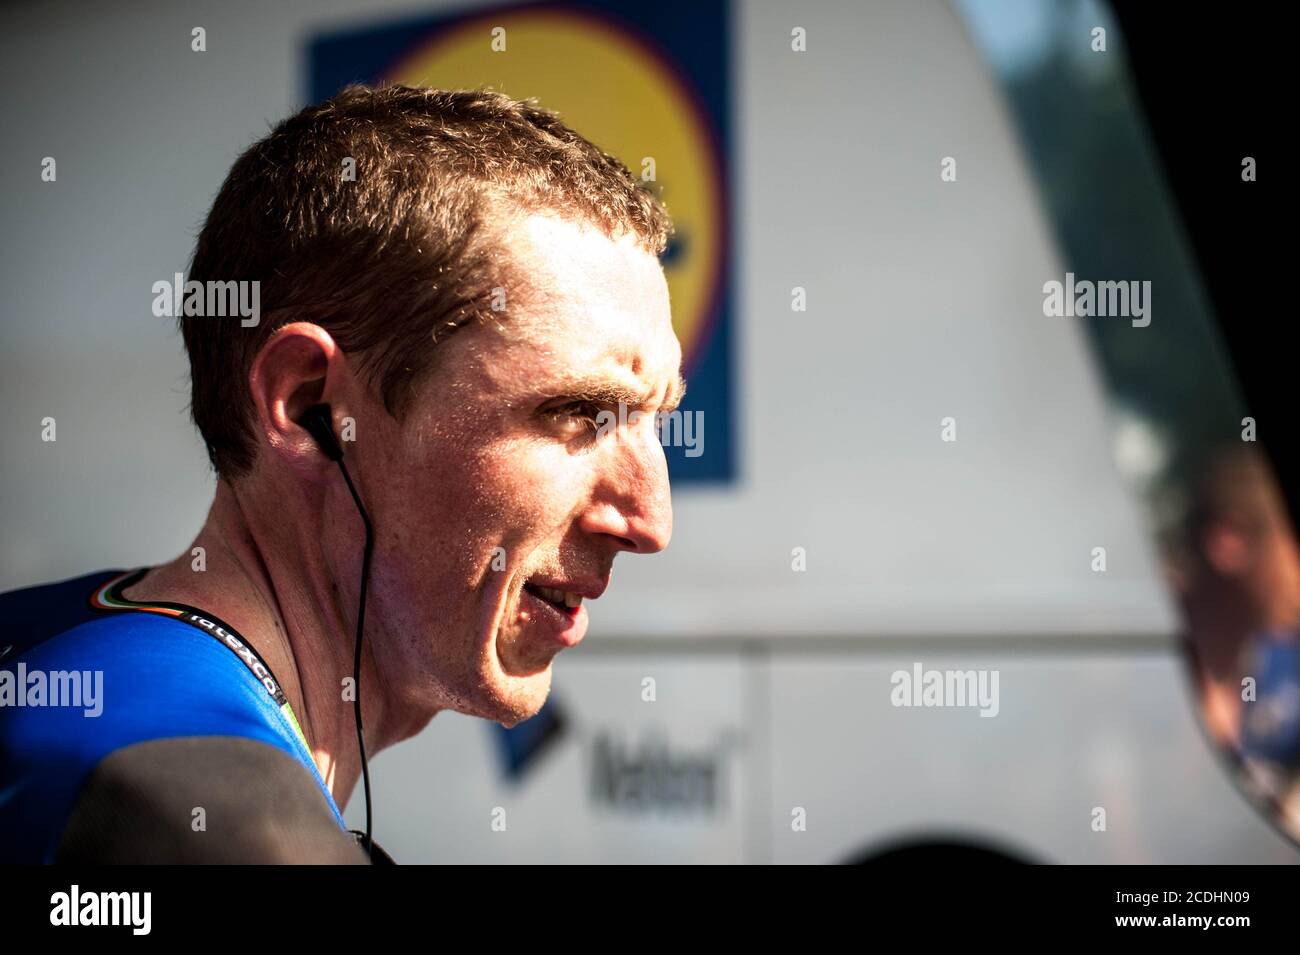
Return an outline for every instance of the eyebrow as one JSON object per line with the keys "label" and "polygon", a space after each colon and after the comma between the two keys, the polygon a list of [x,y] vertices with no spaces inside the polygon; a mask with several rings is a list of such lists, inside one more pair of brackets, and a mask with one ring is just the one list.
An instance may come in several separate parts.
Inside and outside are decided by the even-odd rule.
{"label": "eyebrow", "polygon": [[[576,380],[561,385],[554,390],[570,398],[604,404],[616,405],[621,403],[634,410],[644,410],[649,403],[645,394],[618,383],[603,379]],[[668,412],[675,410],[685,395],[687,384],[684,378],[680,374],[670,386],[661,410]]]}

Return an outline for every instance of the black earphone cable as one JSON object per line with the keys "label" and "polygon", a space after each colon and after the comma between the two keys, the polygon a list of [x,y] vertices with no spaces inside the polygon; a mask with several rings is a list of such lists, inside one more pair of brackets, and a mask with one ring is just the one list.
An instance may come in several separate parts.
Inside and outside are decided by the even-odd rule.
{"label": "black earphone cable", "polygon": [[362,723],[360,674],[366,598],[373,545],[373,526],[343,460],[343,450],[334,433],[330,406],[319,404],[307,409],[300,422],[310,433],[323,453],[338,464],[351,496],[364,524],[365,536],[358,609],[354,658],[354,714],[364,787],[366,807],[366,829],[363,846],[366,855],[374,861],[371,789]]}
{"label": "black earphone cable", "polygon": [[338,462],[345,481],[364,524],[365,538],[357,620],[354,662],[354,713],[364,786],[366,810],[366,830],[363,848],[369,857],[372,850],[372,813],[371,790],[367,757],[362,724],[360,675],[366,599],[373,542],[373,532],[371,522],[340,455]]}

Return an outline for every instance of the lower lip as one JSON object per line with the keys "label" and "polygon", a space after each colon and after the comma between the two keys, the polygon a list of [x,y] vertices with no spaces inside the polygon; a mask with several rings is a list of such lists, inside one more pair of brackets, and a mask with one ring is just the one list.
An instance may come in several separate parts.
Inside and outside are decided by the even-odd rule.
{"label": "lower lip", "polygon": [[530,623],[535,623],[546,630],[562,647],[576,646],[585,636],[588,620],[584,604],[574,608],[559,608],[547,601],[534,595],[525,589],[521,593],[520,609],[527,612]]}

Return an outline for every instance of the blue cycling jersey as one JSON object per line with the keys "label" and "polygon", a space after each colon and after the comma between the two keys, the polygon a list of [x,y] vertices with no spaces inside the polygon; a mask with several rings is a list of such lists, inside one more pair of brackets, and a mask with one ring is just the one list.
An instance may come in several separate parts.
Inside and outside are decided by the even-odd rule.
{"label": "blue cycling jersey", "polygon": [[0,594],[0,788],[0,863],[50,863],[82,789],[97,765],[120,749],[150,740],[207,736],[240,737],[266,743],[292,756],[311,773],[341,831],[348,828],[313,760],[296,721],[270,671],[234,631],[208,613],[178,604],[147,605],[128,602],[119,594],[144,572],[103,571],[71,580]]}
{"label": "blue cycling jersey", "polygon": [[1241,739],[1243,754],[1250,758],[1275,764],[1289,771],[1300,768],[1300,643],[1294,635],[1265,633],[1257,636],[1251,648],[1249,673],[1256,678],[1256,698],[1244,704]]}

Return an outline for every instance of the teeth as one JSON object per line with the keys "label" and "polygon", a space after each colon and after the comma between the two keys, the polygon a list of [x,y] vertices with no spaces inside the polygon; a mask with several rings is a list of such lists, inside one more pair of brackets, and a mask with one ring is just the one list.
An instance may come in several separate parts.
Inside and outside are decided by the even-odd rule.
{"label": "teeth", "polygon": [[553,603],[561,605],[571,609],[580,606],[582,601],[581,595],[556,589],[533,585],[534,589],[543,597]]}

